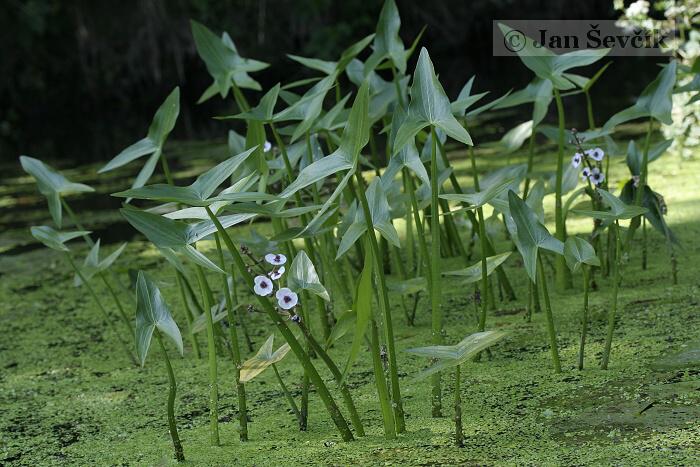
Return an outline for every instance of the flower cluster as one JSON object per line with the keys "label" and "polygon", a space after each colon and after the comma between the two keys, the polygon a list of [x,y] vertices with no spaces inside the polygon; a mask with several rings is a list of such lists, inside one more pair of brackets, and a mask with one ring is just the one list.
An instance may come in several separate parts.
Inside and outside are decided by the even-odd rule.
{"label": "flower cluster", "polygon": [[[265,255],[265,262],[273,266],[273,269],[265,275],[261,274],[254,277],[254,292],[260,296],[270,296],[275,290],[274,282],[280,280],[286,271],[284,265],[287,260],[285,255],[277,253],[278,254],[269,254]],[[289,310],[295,307],[298,303],[298,295],[290,289],[286,287],[279,287],[275,294],[279,307],[284,310]]]}
{"label": "flower cluster", "polygon": [[595,147],[597,148],[585,150],[582,152],[578,152],[573,155],[571,163],[574,168],[582,167],[581,176],[583,181],[589,181],[592,185],[597,186],[601,185],[605,179],[605,175],[602,170],[601,162],[604,158],[605,155],[602,149]]}

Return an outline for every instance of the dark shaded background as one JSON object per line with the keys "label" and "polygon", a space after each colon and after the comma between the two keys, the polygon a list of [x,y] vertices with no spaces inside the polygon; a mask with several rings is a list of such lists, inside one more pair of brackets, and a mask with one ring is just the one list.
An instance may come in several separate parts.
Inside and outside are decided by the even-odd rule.
{"label": "dark shaded background", "polygon": [[[223,29],[230,33],[242,55],[272,63],[270,68],[254,75],[265,87],[307,76],[308,72],[285,57],[286,52],[334,60],[347,45],[374,31],[382,0],[247,0],[225,1],[201,0],[82,1],[40,0],[5,0],[0,7],[0,40],[3,45],[0,57],[0,153],[5,160],[14,159],[21,153],[49,159],[68,159],[72,161],[108,160],[126,145],[144,136],[154,110],[176,84],[182,87],[181,117],[172,137],[182,139],[221,137],[230,123],[213,121],[211,117],[231,110],[232,101],[215,98],[200,106],[194,103],[211,81],[196,52],[187,20],[196,18],[219,34]],[[498,0],[433,0],[429,2],[397,0],[402,20],[401,36],[408,46],[423,25],[428,25],[422,44],[428,48],[447,93],[453,98],[467,79],[477,73],[476,89],[501,93],[525,85],[532,76],[517,58],[491,56],[492,19],[615,19],[611,0],[576,1]],[[654,59],[618,58],[593,91],[600,122],[640,93],[642,85],[657,72]],[[567,125],[585,121],[583,102],[567,103]]]}

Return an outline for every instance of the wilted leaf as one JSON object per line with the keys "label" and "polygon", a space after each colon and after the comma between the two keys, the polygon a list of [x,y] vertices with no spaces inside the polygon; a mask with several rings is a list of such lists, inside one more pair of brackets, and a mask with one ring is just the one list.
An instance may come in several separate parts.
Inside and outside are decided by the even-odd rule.
{"label": "wilted leaf", "polygon": [[283,359],[290,350],[290,345],[286,343],[273,352],[274,334],[269,337],[258,351],[255,356],[242,363],[240,370],[240,381],[244,383],[249,381],[273,364],[277,363]]}

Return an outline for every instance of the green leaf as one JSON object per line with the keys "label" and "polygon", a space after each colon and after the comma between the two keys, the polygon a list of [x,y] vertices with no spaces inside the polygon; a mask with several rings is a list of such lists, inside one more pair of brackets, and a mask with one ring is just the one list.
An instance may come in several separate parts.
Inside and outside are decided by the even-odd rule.
{"label": "green leaf", "polygon": [[387,279],[387,287],[389,291],[402,295],[409,295],[428,290],[427,279],[424,277],[416,277],[404,280]]}
{"label": "green leaf", "polygon": [[534,211],[520,198],[513,191],[509,191],[508,195],[509,199],[509,209],[515,225],[517,228],[518,248],[523,258],[524,264],[529,277],[534,282],[536,282],[536,269],[538,252],[540,248],[555,252],[559,254],[563,254],[563,243],[551,235],[545,227],[540,222]]}
{"label": "green leaf", "polygon": [[610,207],[610,211],[594,211],[573,209],[571,212],[603,220],[617,220],[630,219],[644,214],[648,212],[647,208],[638,206],[625,204],[622,200],[607,191],[597,187],[597,191],[601,196],[606,205]]}
{"label": "green leaf", "polygon": [[337,62],[332,61],[328,61],[315,58],[303,57],[296,55],[291,54],[287,54],[287,57],[298,63],[299,63],[308,68],[322,72],[326,75],[330,75],[334,73],[337,67]]}
{"label": "green leaf", "polygon": [[292,142],[305,135],[312,127],[320,115],[323,109],[323,103],[327,93],[334,85],[338,74],[334,73],[324,78],[307,91],[300,99],[285,109],[274,115],[272,120],[275,122],[290,121],[301,121],[295,129],[291,139]]}
{"label": "green leaf", "polygon": [[373,51],[372,56],[368,59],[368,63],[378,63],[385,58],[389,58],[402,76],[405,72],[407,58],[403,43],[399,35],[401,22],[398,10],[393,0],[386,0],[381,10],[373,43]]}
{"label": "green leaf", "polygon": [[[480,261],[473,265],[463,269],[452,271],[444,272],[443,275],[450,276],[458,276],[464,279],[464,284],[474,283],[480,281],[482,278],[482,268],[481,261]],[[507,252],[489,257],[486,258],[487,266],[487,275],[489,275],[504,262],[506,261],[511,254],[511,252]]]}
{"label": "green leaf", "polygon": [[[99,170],[98,173],[103,173],[125,165],[141,157],[151,154],[156,156],[150,158],[157,160],[165,142],[169,134],[174,127],[179,113],[179,104],[180,94],[179,89],[177,86],[165,100],[157,110],[150,126],[146,137],[133,144],[125,149]],[[135,181],[132,187],[136,188],[144,185],[152,173],[155,167],[155,163],[149,160],[137,178],[138,183]]]}
{"label": "green leaf", "polygon": [[61,200],[62,196],[67,195],[84,192],[93,192],[94,189],[84,184],[71,182],[63,175],[37,159],[26,156],[20,156],[20,162],[24,171],[33,176],[36,181],[40,193],[47,197],[50,212],[57,227],[61,228],[62,222],[62,207]]}
{"label": "green leaf", "polygon": [[240,381],[244,383],[249,381],[262,372],[271,365],[279,362],[286,356],[290,349],[290,345],[286,343],[273,352],[274,334],[269,337],[258,351],[255,356],[243,362],[240,368]]}
{"label": "green leaf", "polygon": [[[568,90],[577,87],[572,81],[572,76],[565,73],[570,69],[592,64],[599,60],[609,53],[611,49],[595,49],[579,50],[559,55],[540,45],[535,45],[535,40],[523,35],[524,41],[522,49],[516,52],[523,63],[541,79],[551,81],[558,90]],[[499,22],[498,26],[505,36],[515,30]]]}
{"label": "green leaf", "polygon": [[407,118],[397,133],[392,152],[397,153],[414,138],[417,133],[424,128],[431,125],[441,129],[454,139],[468,145],[473,145],[472,141],[466,129],[457,121],[452,112],[450,103],[444,91],[435,74],[433,65],[426,49],[422,48],[418,59],[411,89],[411,100]]}
{"label": "green leaf", "polygon": [[356,316],[355,328],[352,345],[350,350],[343,374],[342,381],[346,378],[359,353],[364,340],[364,336],[372,314],[372,297],[374,292],[372,283],[373,265],[373,259],[371,249],[366,244],[364,260],[364,265],[358,281],[353,306],[353,311]]}
{"label": "green leaf", "polygon": [[564,245],[564,254],[567,265],[572,272],[576,272],[580,268],[582,264],[587,264],[593,266],[600,266],[600,261],[595,252],[594,248],[585,240],[576,236],[569,236]]}
{"label": "green leaf", "polygon": [[244,112],[234,115],[219,117],[216,119],[232,119],[251,120],[259,122],[268,122],[272,121],[274,114],[274,110],[279,94],[281,88],[280,83],[278,83],[268,91],[260,100],[259,104],[248,112]]}
{"label": "green leaf", "polygon": [[61,232],[54,229],[48,226],[33,226],[30,230],[33,237],[48,247],[55,250],[67,252],[71,250],[64,244],[70,240],[91,233],[88,231],[83,231]]}
{"label": "green leaf", "polygon": [[482,191],[474,193],[460,194],[442,194],[438,197],[451,201],[456,201],[471,204],[467,209],[472,210],[484,206],[492,200],[500,195],[513,184],[514,179],[508,179],[496,184],[492,184]]}
{"label": "green leaf", "polygon": [[492,346],[497,343],[505,337],[507,333],[503,331],[486,331],[472,334],[466,337],[456,345],[448,346],[431,346],[408,349],[406,352],[416,355],[436,360],[437,362],[420,373],[415,379],[422,379],[430,375],[451,367],[463,364],[479,353],[487,348]]}
{"label": "green leaf", "polygon": [[297,291],[302,290],[306,290],[320,297],[325,300],[330,302],[330,297],[326,289],[321,283],[315,268],[312,262],[304,250],[300,250],[293,260],[289,271],[288,280],[288,287],[293,290]]}
{"label": "green leaf", "polygon": [[[123,251],[127,244],[124,243],[108,257],[101,261],[99,260],[100,240],[99,238],[95,243],[86,257],[81,268],[81,273],[88,281],[97,274],[106,270],[113,264]],[[74,284],[76,287],[81,285],[82,281],[79,275],[76,273],[74,280]]]}
{"label": "green leaf", "polygon": [[[193,36],[198,53],[206,65],[209,74],[213,77],[215,86],[222,98],[226,97],[234,81],[238,87],[260,90],[260,85],[247,74],[253,72],[268,68],[268,64],[260,61],[244,58],[240,56],[235,45],[227,33],[223,33],[221,39],[205,26],[195,21],[191,21],[191,27]],[[210,87],[200,99],[200,103],[214,95]]]}
{"label": "green leaf", "polygon": [[229,193],[216,198],[210,198],[218,186],[230,177],[258,147],[253,147],[242,153],[228,159],[202,174],[190,185],[186,187],[180,187],[167,184],[157,184],[145,186],[112,194],[111,196],[153,200],[163,202],[173,202],[202,207],[207,206],[216,201],[228,200],[232,201],[244,198],[249,201],[261,199],[260,197],[251,195],[245,196],[241,193]]}
{"label": "green leaf", "polygon": [[[665,237],[667,236],[672,243],[676,245],[680,245],[679,240],[666,222],[660,200],[661,195],[653,191],[649,185],[645,185],[642,197],[642,206],[649,210],[645,213],[645,217],[660,234]],[[620,194],[620,199],[624,202],[629,204],[634,203],[637,188],[633,186],[633,181],[629,180],[624,186]]]}
{"label": "green leaf", "polygon": [[142,366],[144,366],[154,330],[157,329],[168,337],[176,346],[180,354],[184,353],[182,338],[180,332],[160,291],[156,285],[143,271],[139,271],[136,286],[136,348],[138,357]]}
{"label": "green leaf", "polygon": [[538,77],[521,90],[512,93],[501,100],[493,109],[500,109],[507,108],[527,103],[533,103],[533,109],[532,118],[534,127],[539,125],[545,117],[554,95],[553,94],[553,85],[551,81],[547,79],[542,79]]}
{"label": "green leaf", "polygon": [[350,331],[355,326],[356,320],[356,315],[354,311],[350,310],[345,310],[338,318],[326,342],[326,348],[330,347]]}
{"label": "green leaf", "polygon": [[[632,175],[640,176],[643,161],[643,150],[637,146],[633,140],[630,140],[627,151],[626,160],[627,165]],[[654,147],[649,148],[647,162],[650,163],[663,155],[673,143],[673,140],[663,140],[653,146]]]}
{"label": "green leaf", "polygon": [[664,124],[669,125],[673,123],[671,111],[673,106],[672,98],[673,90],[676,80],[677,60],[672,60],[669,64],[664,67],[654,80],[645,88],[637,100],[635,104],[613,115],[604,125],[603,129],[611,129],[620,124],[643,117],[648,117],[653,118]]}

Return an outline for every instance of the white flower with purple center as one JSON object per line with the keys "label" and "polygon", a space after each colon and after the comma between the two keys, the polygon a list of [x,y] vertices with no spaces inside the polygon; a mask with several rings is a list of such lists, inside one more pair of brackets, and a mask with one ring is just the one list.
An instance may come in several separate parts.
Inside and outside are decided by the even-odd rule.
{"label": "white flower with purple center", "polygon": [[292,291],[288,288],[285,287],[280,289],[276,293],[276,297],[278,301],[278,305],[284,310],[288,310],[292,308],[297,305],[298,301],[298,295]]}
{"label": "white flower with purple center", "polygon": [[266,254],[265,256],[265,260],[270,264],[276,266],[280,266],[285,264],[287,260],[286,256],[282,254],[276,253],[278,254]]}
{"label": "white flower with purple center", "polygon": [[254,278],[254,291],[257,295],[262,296],[266,296],[270,295],[273,291],[273,284],[271,280],[267,277],[263,275],[259,275]]}
{"label": "white flower with purple center", "polygon": [[572,159],[571,163],[574,168],[578,168],[582,162],[583,158],[583,156],[579,153],[575,153]]}
{"label": "white flower with purple center", "polygon": [[263,146],[263,150],[266,154],[268,152],[272,149],[272,145],[269,141],[265,141]]}
{"label": "white flower with purple center", "polygon": [[584,182],[589,178],[591,174],[591,170],[587,167],[584,167],[581,174],[582,179]]}
{"label": "white flower with purple center", "polygon": [[285,268],[286,267],[282,266],[277,269],[272,271],[268,274],[271,280],[279,280],[285,272]]}
{"label": "white flower with purple center", "polygon": [[605,177],[604,173],[603,173],[597,168],[593,168],[593,169],[589,177],[591,183],[597,186],[601,184],[604,181]]}
{"label": "white flower with purple center", "polygon": [[596,148],[587,150],[585,152],[587,156],[595,161],[599,162],[603,160],[604,156],[604,154],[603,150],[597,147]]}

